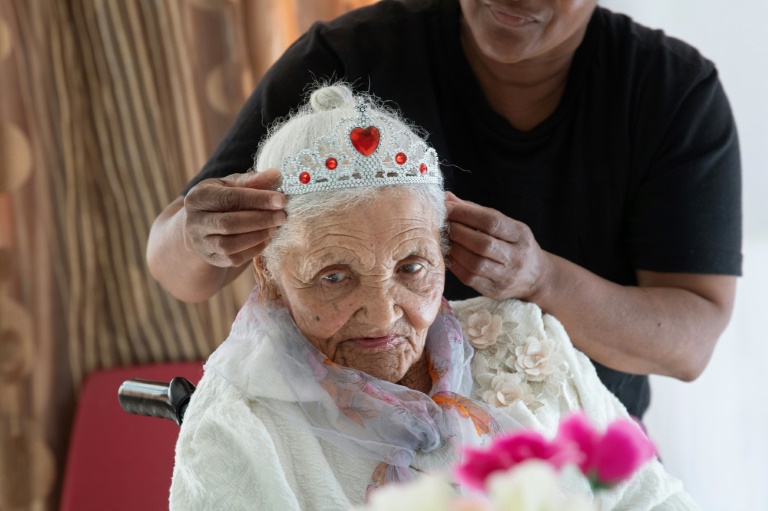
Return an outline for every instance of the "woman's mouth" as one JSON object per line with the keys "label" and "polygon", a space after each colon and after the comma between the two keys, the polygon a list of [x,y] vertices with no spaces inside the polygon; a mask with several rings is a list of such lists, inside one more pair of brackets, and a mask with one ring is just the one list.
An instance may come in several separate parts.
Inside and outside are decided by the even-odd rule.
{"label": "woman's mouth", "polygon": [[510,27],[521,27],[529,24],[536,23],[536,19],[528,13],[520,9],[504,7],[500,7],[493,5],[488,5],[489,9],[494,19],[501,24]]}
{"label": "woman's mouth", "polygon": [[350,339],[357,347],[371,351],[383,351],[391,348],[404,341],[404,337],[394,334],[374,337],[363,337]]}

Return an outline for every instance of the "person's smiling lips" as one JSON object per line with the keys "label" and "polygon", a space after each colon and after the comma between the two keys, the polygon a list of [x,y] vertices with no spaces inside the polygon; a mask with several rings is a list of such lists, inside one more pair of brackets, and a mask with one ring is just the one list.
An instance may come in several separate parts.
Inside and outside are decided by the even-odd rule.
{"label": "person's smiling lips", "polygon": [[536,16],[524,9],[514,6],[492,2],[488,2],[486,5],[495,21],[505,26],[514,28],[521,27],[538,22]]}

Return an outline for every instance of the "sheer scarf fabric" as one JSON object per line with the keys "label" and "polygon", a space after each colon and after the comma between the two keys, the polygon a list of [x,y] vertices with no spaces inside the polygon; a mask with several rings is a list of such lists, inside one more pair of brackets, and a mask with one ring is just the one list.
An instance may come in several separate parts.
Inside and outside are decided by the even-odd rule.
{"label": "sheer scarf fabric", "polygon": [[265,306],[260,303],[258,290],[254,290],[235,320],[229,337],[207,362],[206,369],[216,371],[250,399],[262,404],[286,419],[308,425],[317,436],[353,455],[381,461],[372,476],[368,491],[389,482],[402,482],[414,479],[409,467],[418,452],[430,452],[450,442],[456,445],[483,445],[497,432],[520,427],[519,423],[507,415],[469,398],[472,390],[471,362],[473,350],[463,337],[459,323],[447,301],[443,299],[440,312],[428,332],[425,349],[433,386],[428,395],[334,363],[310,344],[300,331],[284,306],[273,302]]}

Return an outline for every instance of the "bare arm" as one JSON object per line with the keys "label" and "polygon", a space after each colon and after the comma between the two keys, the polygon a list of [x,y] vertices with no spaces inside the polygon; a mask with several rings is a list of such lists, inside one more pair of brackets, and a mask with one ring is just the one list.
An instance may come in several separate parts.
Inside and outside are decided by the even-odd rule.
{"label": "bare arm", "polygon": [[540,249],[527,226],[511,219],[494,210],[461,200],[449,193],[448,200],[452,242],[452,271],[462,281],[484,295],[495,299],[518,298],[532,301],[563,322],[575,346],[599,363],[621,371],[638,374],[662,374],[689,382],[699,376],[708,363],[717,340],[729,321],[734,301],[736,277],[719,275],[704,275],[637,271],[638,286],[622,286],[603,279],[579,266]]}
{"label": "bare arm", "polygon": [[147,250],[147,261],[151,273],[165,289],[178,299],[188,302],[200,302],[208,299],[237,277],[254,257],[258,256],[269,241],[272,230],[284,222],[285,214],[281,210],[285,202],[284,195],[269,190],[280,174],[274,171],[266,171],[260,174],[237,174],[221,179],[211,179],[201,182],[184,197],[177,198],[157,217],[150,232]]}
{"label": "bare arm", "polygon": [[736,290],[736,276],[708,275],[637,271],[638,287],[619,285],[606,280],[566,260],[551,254],[545,254],[550,262],[545,284],[531,300],[563,322],[575,346],[599,363],[621,371],[638,374],[661,374],[689,382],[698,377],[707,366],[718,339],[730,320]]}

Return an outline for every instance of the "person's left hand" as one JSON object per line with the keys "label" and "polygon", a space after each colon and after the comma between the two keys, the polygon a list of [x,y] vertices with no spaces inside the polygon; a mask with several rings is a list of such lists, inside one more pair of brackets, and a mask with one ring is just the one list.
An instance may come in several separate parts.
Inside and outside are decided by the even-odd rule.
{"label": "person's left hand", "polygon": [[460,281],[478,291],[481,295],[498,300],[513,298],[535,301],[537,295],[543,288],[546,275],[547,255],[539,246],[527,225],[512,219],[495,210],[460,199],[450,192],[446,192],[446,203],[450,225],[451,252],[449,268]]}

